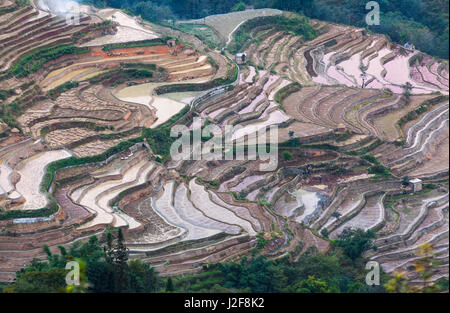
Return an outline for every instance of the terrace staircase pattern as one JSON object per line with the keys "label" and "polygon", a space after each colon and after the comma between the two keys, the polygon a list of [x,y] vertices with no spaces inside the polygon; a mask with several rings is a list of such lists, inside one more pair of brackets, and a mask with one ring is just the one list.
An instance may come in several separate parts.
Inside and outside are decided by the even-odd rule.
{"label": "terrace staircase pattern", "polygon": [[[77,37],[100,20],[112,18],[107,11],[95,10],[95,14],[84,13],[79,26],[67,25],[62,18],[34,5],[20,8],[0,16],[0,91],[6,90],[6,105],[19,100],[21,112],[16,125],[0,124],[0,282],[14,281],[15,273],[35,258],[45,260],[44,243],[54,252],[96,235],[103,241],[108,228],[123,228],[130,257],[149,263],[164,276],[192,274],[201,271],[204,265],[238,260],[256,250],[272,259],[288,256],[295,260],[311,246],[324,253],[330,250],[332,239],[338,238],[350,228],[374,231],[377,250],[366,251],[367,257],[380,263],[388,274],[405,270],[414,282],[421,282],[410,270],[418,256],[414,253],[421,244],[431,243],[442,265],[435,270],[432,281],[448,277],[448,164],[442,161],[448,156],[449,113],[448,108],[448,63],[392,43],[385,37],[356,28],[311,20],[319,36],[311,41],[270,24],[256,27],[249,34],[254,40],[243,48],[251,62],[239,67],[237,80],[229,85],[197,92],[217,83],[216,79],[228,80],[234,65],[228,52],[207,50],[199,38],[160,26],[141,23],[114,9],[118,28],[156,37],[155,29],[166,35],[174,34],[194,45],[197,50],[180,43],[174,50],[163,44],[127,47],[108,50],[94,43],[122,37],[120,30],[114,35],[101,35],[79,45],[90,49],[85,54],[63,56],[24,78],[12,77],[9,72],[17,60],[38,48],[76,42]],[[222,131],[232,126],[231,140],[250,147],[259,134],[269,135],[271,125],[278,128],[278,163],[269,171],[262,170],[265,160],[162,160],[157,147],[142,137],[144,128],[160,133],[157,97],[176,97],[173,93],[161,95],[169,87],[194,90],[188,113],[176,120],[194,131],[193,117],[200,117],[203,125],[213,123]],[[231,46],[236,30],[248,19],[262,14],[279,15],[277,10],[256,10],[209,17],[205,20],[210,27],[216,28],[221,39]],[[155,76],[151,78],[130,80],[112,87],[111,81],[95,82],[105,75],[134,67],[151,68]],[[134,84],[149,85],[148,103],[121,101],[116,94]],[[35,218],[2,218],[11,213],[37,211],[53,204],[50,216]],[[423,179],[423,191],[411,192],[402,180],[405,175]],[[48,166],[65,159],[67,166],[50,173]],[[57,87],[76,81],[75,87],[61,90]],[[123,142],[131,139],[137,143],[125,150]],[[263,248],[258,243],[260,235],[270,243]],[[10,8],[12,1],[0,1],[0,8]]]}

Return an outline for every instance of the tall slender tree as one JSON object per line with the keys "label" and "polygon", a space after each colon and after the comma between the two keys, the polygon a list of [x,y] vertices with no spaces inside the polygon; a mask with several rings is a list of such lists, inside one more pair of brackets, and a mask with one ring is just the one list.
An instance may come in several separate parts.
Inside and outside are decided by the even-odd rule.
{"label": "tall slender tree", "polygon": [[116,285],[118,289],[118,292],[129,292],[129,286],[128,263],[128,249],[124,243],[124,238],[122,230],[119,228],[118,232],[117,243],[114,250],[114,264],[116,281]]}

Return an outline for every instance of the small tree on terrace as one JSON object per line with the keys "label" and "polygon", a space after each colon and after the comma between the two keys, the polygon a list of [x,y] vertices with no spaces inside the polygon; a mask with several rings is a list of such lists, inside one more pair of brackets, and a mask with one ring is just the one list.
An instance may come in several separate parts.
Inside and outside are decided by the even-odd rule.
{"label": "small tree on terrace", "polygon": [[286,161],[288,161],[292,159],[293,157],[293,155],[288,151],[284,151],[283,154],[283,159]]}
{"label": "small tree on terrace", "polygon": [[328,238],[329,236],[329,231],[325,228],[320,231],[322,232],[320,232],[323,237]]}
{"label": "small tree on terrace", "polygon": [[341,216],[341,213],[340,213],[336,211],[332,213],[331,216],[337,219],[338,221]]}
{"label": "small tree on terrace", "polygon": [[246,7],[245,3],[241,1],[242,2],[237,3],[233,8],[232,11],[244,11]]}
{"label": "small tree on terrace", "polygon": [[407,186],[409,184],[410,178],[410,177],[406,175],[407,176],[403,176],[402,179],[402,184],[403,186]]}
{"label": "small tree on terrace", "polygon": [[411,83],[407,82],[401,87],[404,89],[403,95],[405,96],[405,97],[408,102],[410,99],[412,87]]}

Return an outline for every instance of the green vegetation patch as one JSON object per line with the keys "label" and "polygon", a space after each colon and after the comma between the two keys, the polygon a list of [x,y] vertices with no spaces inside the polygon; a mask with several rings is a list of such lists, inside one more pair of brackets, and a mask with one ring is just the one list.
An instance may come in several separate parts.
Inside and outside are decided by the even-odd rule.
{"label": "green vegetation patch", "polygon": [[120,66],[124,68],[133,68],[146,69],[154,71],[158,69],[157,68],[156,64],[137,63],[128,63],[122,62],[124,63],[120,63]]}
{"label": "green vegetation patch", "polygon": [[137,41],[122,43],[117,43],[104,45],[102,49],[104,51],[110,51],[116,49],[132,48],[139,47],[149,47],[153,46],[166,45],[169,38],[156,38],[154,39],[147,40],[141,41]]}
{"label": "green vegetation patch", "polygon": [[190,109],[189,104],[187,106],[165,123],[154,129],[144,129],[142,134],[152,148],[155,154],[159,155],[160,159],[157,160],[163,162],[169,159],[170,155],[170,149],[173,143],[177,138],[170,136],[171,128],[173,124],[187,113]]}
{"label": "green vegetation patch", "polygon": [[[4,8],[0,8],[0,16],[14,11],[21,7],[24,7],[29,5],[30,4],[29,0],[15,0],[14,2],[16,3],[10,7]],[[15,16],[19,15],[21,12],[20,10]],[[4,23],[0,23],[1,26]]]}
{"label": "green vegetation patch", "polygon": [[282,104],[282,103],[289,95],[294,93],[300,91],[302,87],[299,83],[295,82],[294,82],[282,88],[275,94],[274,99],[278,104]]}
{"label": "green vegetation patch", "polygon": [[[46,261],[35,259],[17,273],[17,277],[13,284],[3,287],[2,292],[11,293],[84,293],[88,292],[99,293],[147,293],[159,290],[161,282],[158,274],[150,265],[135,259],[129,261],[129,256],[122,231],[109,230],[106,234],[106,242],[102,244],[96,236],[91,237],[87,243],[79,241],[66,248],[59,245],[59,253],[52,253],[47,245],[43,249],[47,257]],[[76,261],[80,266],[80,285],[67,285],[65,278],[68,272],[66,265],[68,260]]]}
{"label": "green vegetation patch", "polygon": [[374,174],[378,176],[387,177],[391,177],[392,175],[390,169],[385,166],[374,157],[374,156],[365,154],[367,155],[362,156],[363,159],[373,164],[368,170],[369,174]]}
{"label": "green vegetation patch", "polygon": [[10,70],[13,75],[18,78],[23,78],[30,74],[38,71],[45,63],[59,58],[64,55],[74,55],[85,54],[91,50],[88,48],[82,48],[71,45],[60,45],[62,46],[50,47],[45,47],[39,48],[19,59]]}
{"label": "green vegetation patch", "polygon": [[296,15],[291,17],[287,17],[282,15],[283,16],[272,16],[258,17],[247,21],[238,28],[233,35],[233,40],[228,48],[231,53],[237,53],[244,50],[253,40],[252,32],[255,28],[266,25],[273,25],[276,30],[283,30],[291,33],[295,35],[302,35],[306,42],[317,37],[317,31],[312,27],[308,18],[302,15]]}
{"label": "green vegetation patch", "polygon": [[77,81],[69,81],[67,82],[62,84],[53,89],[51,89],[48,93],[51,99],[56,100],[57,97],[61,94],[71,89],[76,88],[79,86],[79,82]]}
{"label": "green vegetation patch", "polygon": [[70,122],[64,122],[56,123],[43,127],[40,132],[41,137],[42,137],[53,131],[57,129],[64,129],[79,128],[83,128],[93,130],[98,132],[106,130],[111,128],[105,126],[97,125],[96,123],[84,121],[74,121]]}
{"label": "green vegetation patch", "polygon": [[0,101],[1,101],[5,100],[14,95],[16,95],[16,92],[12,89],[8,89],[6,90],[0,90]]}
{"label": "green vegetation patch", "polygon": [[98,84],[102,83],[106,85],[109,85],[113,87],[129,81],[143,79],[149,79],[154,77],[154,71],[149,69],[144,68],[140,69],[134,68],[128,68],[124,69],[120,68],[118,69],[114,69],[104,73],[99,74],[93,77],[88,80],[91,84]]}
{"label": "green vegetation patch", "polygon": [[417,108],[404,116],[398,121],[398,125],[401,129],[403,127],[402,126],[408,122],[416,119],[424,113],[428,111],[429,108],[435,105],[444,101],[448,101],[449,97],[450,96],[444,95],[440,95],[438,96],[433,98],[425,101]]}
{"label": "green vegetation patch", "polygon": [[214,49],[218,47],[221,42],[220,38],[214,29],[209,26],[205,24],[198,24],[180,23],[176,24],[176,28],[181,31],[189,34],[193,35],[198,38],[207,45],[210,49]]}

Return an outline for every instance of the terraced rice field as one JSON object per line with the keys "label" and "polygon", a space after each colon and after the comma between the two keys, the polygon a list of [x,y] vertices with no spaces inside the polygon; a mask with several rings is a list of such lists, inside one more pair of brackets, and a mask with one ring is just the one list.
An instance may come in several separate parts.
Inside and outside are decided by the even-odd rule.
{"label": "terraced rice field", "polygon": [[[20,216],[21,210],[35,211],[47,207],[48,216],[28,219],[14,218],[0,219],[0,282],[13,281],[16,272],[35,258],[46,259],[42,246],[46,243],[52,252],[113,228],[123,228],[130,258],[138,258],[150,264],[162,275],[183,275],[201,271],[204,265],[238,260],[256,253],[274,259],[285,256],[296,260],[312,246],[327,254],[331,246],[330,239],[336,239],[348,228],[375,231],[377,251],[366,251],[365,256],[380,263],[386,272],[409,271],[415,259],[414,253],[420,244],[431,243],[444,266],[448,264],[448,79],[448,63],[392,43],[382,35],[368,34],[361,29],[312,20],[311,24],[320,34],[311,41],[271,24],[256,27],[249,34],[254,40],[244,47],[250,62],[239,67],[237,80],[228,85],[209,89],[217,77],[228,81],[235,64],[226,48],[234,39],[233,34],[246,21],[255,17],[282,14],[276,10],[252,10],[208,17],[204,20],[186,21],[175,30],[149,24],[115,9],[98,9],[82,5],[82,23],[77,26],[64,26],[55,3],[43,0],[33,2],[5,24],[0,24],[0,91],[5,90],[6,103],[17,102],[20,107],[7,123],[0,123],[0,216]],[[267,161],[247,157],[242,160],[211,159],[173,160],[169,156],[162,163],[155,140],[164,147],[170,141],[159,127],[188,105],[191,111],[176,121],[195,131],[194,117],[200,117],[203,125],[214,123],[221,131],[233,125],[232,140],[240,145],[250,145],[258,133],[268,135],[271,126],[278,128],[276,164],[267,171]],[[91,47],[87,53],[61,56],[23,78],[4,75],[18,58],[39,47],[64,43]],[[171,34],[190,44],[179,43],[174,47],[164,44],[104,51],[104,44],[163,38]],[[117,22],[116,34],[91,31],[84,40],[77,41],[74,34],[104,20]],[[123,79],[117,72],[129,69],[154,68],[152,77]],[[192,34],[202,30],[204,21],[217,46],[225,48],[223,55]],[[403,180],[421,178],[423,191],[412,190]],[[449,276],[443,266],[436,270],[432,281]],[[54,170],[50,163],[70,157],[76,158]],[[153,137],[143,139],[143,129],[150,129]],[[258,241],[261,237],[268,241],[263,249]],[[411,86],[410,94],[404,92],[407,83]]]}
{"label": "terraced rice field", "polygon": [[21,209],[26,210],[36,210],[45,207],[47,203],[46,196],[40,192],[40,183],[39,183],[44,175],[45,168],[48,164],[58,160],[70,157],[71,154],[64,150],[58,150],[54,151],[51,151],[36,155],[23,161],[17,165],[16,170],[20,177],[20,179],[16,185],[16,191],[24,197],[25,203]]}
{"label": "terraced rice field", "polygon": [[[156,122],[151,125],[154,128],[164,123],[184,108],[192,100],[196,93],[187,93],[174,95],[168,94],[161,96],[157,96],[153,94],[154,88],[167,84],[157,83],[150,83],[129,87],[122,89],[114,95],[118,99],[126,102],[142,104],[146,106],[151,110],[155,110]],[[204,81],[204,79],[196,79],[184,82],[185,83],[200,83]]]}
{"label": "terraced rice field", "polygon": [[[1,33],[0,40],[2,44],[0,51],[2,55],[0,59],[0,72],[8,70],[12,64],[27,53],[37,48],[54,43],[66,43],[71,41],[71,37],[78,32],[87,29],[90,19],[88,16],[81,16],[79,25],[67,25],[64,19],[56,15],[51,15],[43,13],[37,9],[30,5],[22,9],[23,14],[13,14],[10,20],[5,24],[1,26]],[[6,51],[6,44],[8,48]]]}
{"label": "terraced rice field", "polygon": [[[127,226],[131,229],[139,227],[140,223],[123,213],[114,211],[110,205],[110,201],[123,191],[124,191],[135,185],[139,185],[144,183],[146,179],[146,175],[152,170],[153,166],[144,160],[139,162],[135,165],[125,170],[119,169],[120,174],[117,176],[122,176],[115,179],[102,181],[91,186],[84,186],[82,191],[78,198],[72,200],[87,208],[92,212],[96,214],[96,217],[88,223],[82,226],[82,228],[86,228],[103,224],[110,224],[116,227],[120,227]],[[109,176],[105,173],[105,177]]]}
{"label": "terraced rice field", "polygon": [[109,9],[104,9],[96,12],[97,16],[104,20],[109,20],[118,23],[117,32],[112,35],[107,35],[90,41],[84,44],[84,46],[96,46],[117,43],[123,43],[131,41],[136,41],[149,40],[157,38],[159,36],[152,31],[148,29],[146,29],[138,23],[136,19],[129,16],[121,11],[117,10]]}

